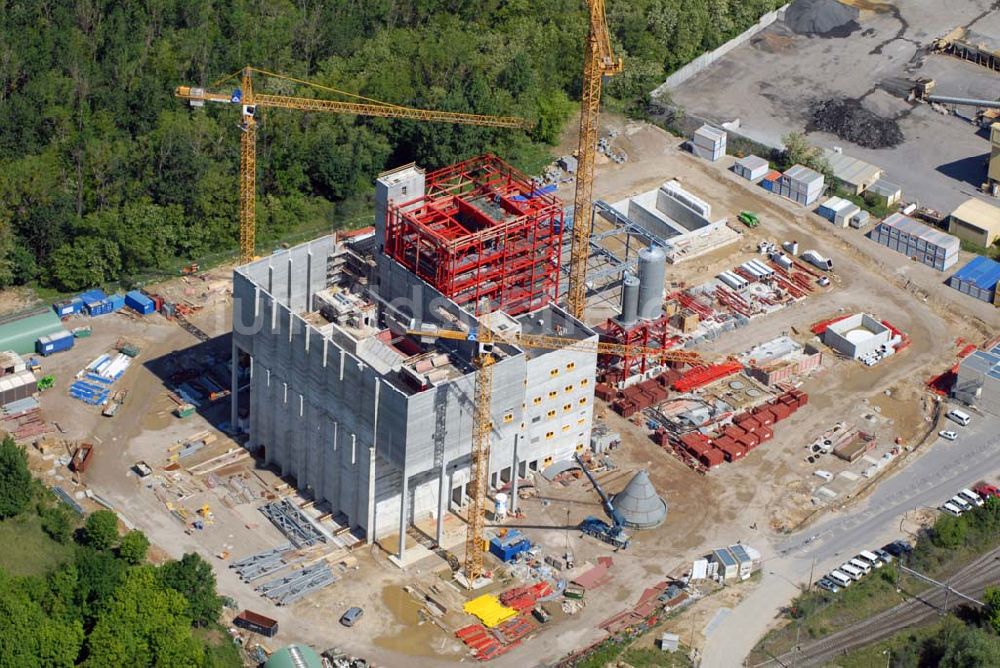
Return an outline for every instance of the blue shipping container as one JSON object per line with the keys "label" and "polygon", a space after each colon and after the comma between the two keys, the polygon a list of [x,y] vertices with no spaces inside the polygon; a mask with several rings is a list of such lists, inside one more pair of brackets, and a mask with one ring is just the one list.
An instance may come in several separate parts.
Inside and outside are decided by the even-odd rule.
{"label": "blue shipping container", "polygon": [[65,317],[75,314],[73,302],[69,301],[61,301],[53,304],[53,308],[56,314],[60,317]]}
{"label": "blue shipping container", "polygon": [[44,356],[67,350],[73,347],[75,340],[74,335],[68,331],[64,330],[48,336],[40,337],[36,342],[36,352]]}
{"label": "blue shipping container", "polygon": [[119,310],[125,306],[125,297],[119,294],[115,294],[108,297],[107,301],[109,305],[109,312],[115,312]]}
{"label": "blue shipping container", "polygon": [[106,294],[100,289],[94,289],[80,294],[79,298],[84,302],[98,302],[103,300],[106,298]]}
{"label": "blue shipping container", "polygon": [[125,296],[125,305],[142,315],[152,314],[155,309],[155,303],[148,297],[137,290],[129,291]]}

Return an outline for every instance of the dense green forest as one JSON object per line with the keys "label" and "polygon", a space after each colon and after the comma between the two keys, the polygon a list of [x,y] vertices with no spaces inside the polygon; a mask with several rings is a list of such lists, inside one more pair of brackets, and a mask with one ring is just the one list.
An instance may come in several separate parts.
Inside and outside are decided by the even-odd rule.
{"label": "dense green forest", "polygon": [[[110,281],[129,282],[176,264],[176,258],[194,259],[236,249],[238,121],[236,109],[221,104],[194,111],[172,94],[177,85],[208,86],[247,64],[394,103],[445,110],[520,115],[537,122],[531,132],[272,110],[258,113],[258,238],[269,244],[294,232],[356,223],[367,213],[373,175],[387,167],[412,159],[429,168],[491,150],[533,173],[549,160],[549,149],[576,108],[587,19],[583,0],[280,0],[199,0],[56,0],[52,2],[4,2],[0,14],[0,287],[29,284],[72,290]],[[645,96],[665,74],[744,29],[781,0],[608,0],[608,20],[627,69],[607,84],[608,104],[617,109],[641,109]],[[256,89],[309,94],[265,79],[257,82]],[[221,81],[219,90],[232,90],[234,80]]]}
{"label": "dense green forest", "polygon": [[5,546],[0,563],[0,666],[31,666],[105,668],[112,666],[161,666],[165,668],[235,668],[242,665],[239,653],[218,621],[224,601],[215,592],[215,577],[210,564],[193,552],[158,566],[147,563],[148,538],[137,530],[119,536],[117,515],[109,510],[95,511],[79,527],[77,517],[29,474],[25,452],[7,436],[0,443],[0,530]]}

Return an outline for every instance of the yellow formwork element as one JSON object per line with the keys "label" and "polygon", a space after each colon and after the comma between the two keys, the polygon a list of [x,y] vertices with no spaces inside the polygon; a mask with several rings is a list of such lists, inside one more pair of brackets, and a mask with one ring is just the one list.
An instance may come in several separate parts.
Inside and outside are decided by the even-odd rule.
{"label": "yellow formwork element", "polygon": [[486,594],[478,597],[467,602],[464,606],[465,612],[473,615],[479,619],[486,627],[495,627],[516,615],[517,611],[500,603],[499,599],[493,595]]}

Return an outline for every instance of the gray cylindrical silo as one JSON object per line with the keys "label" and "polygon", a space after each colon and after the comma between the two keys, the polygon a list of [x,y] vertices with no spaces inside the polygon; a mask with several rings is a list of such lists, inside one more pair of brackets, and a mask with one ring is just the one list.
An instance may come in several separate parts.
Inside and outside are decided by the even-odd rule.
{"label": "gray cylindrical silo", "polygon": [[664,250],[655,246],[651,246],[640,251],[638,257],[639,292],[638,317],[645,320],[654,320],[662,316],[662,306],[665,283],[666,257]]}
{"label": "gray cylindrical silo", "polygon": [[619,319],[621,325],[628,327],[636,323],[638,315],[639,293],[640,283],[639,278],[629,273],[625,273],[622,282],[622,296],[621,294],[622,307]]}

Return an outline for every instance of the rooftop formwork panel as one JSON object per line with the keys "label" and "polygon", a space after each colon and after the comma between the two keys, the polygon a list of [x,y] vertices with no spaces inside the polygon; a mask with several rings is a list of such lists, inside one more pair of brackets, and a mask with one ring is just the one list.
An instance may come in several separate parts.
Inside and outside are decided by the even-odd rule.
{"label": "rooftop formwork panel", "polygon": [[490,309],[501,309],[514,316],[555,302],[557,298],[564,209],[555,197],[542,191],[527,177],[495,156],[485,155],[426,174],[425,194],[409,200],[388,203],[384,253],[469,311],[479,311],[482,299],[488,299]]}

